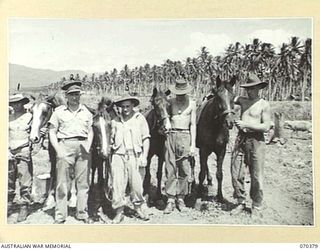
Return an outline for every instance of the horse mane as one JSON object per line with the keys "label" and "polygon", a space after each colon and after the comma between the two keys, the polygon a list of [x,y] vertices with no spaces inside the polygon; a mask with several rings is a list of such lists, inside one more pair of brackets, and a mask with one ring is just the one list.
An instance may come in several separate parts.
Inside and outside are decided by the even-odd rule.
{"label": "horse mane", "polygon": [[156,113],[154,109],[153,108],[144,113],[144,115],[148,124],[150,132],[156,128],[157,121],[156,117]]}
{"label": "horse mane", "polygon": [[[104,113],[105,111],[110,114],[112,111],[114,114],[114,116],[119,116],[118,112],[114,109],[115,105],[111,98],[106,97],[102,97],[98,104],[97,109],[97,110],[90,108],[89,109],[89,110],[93,115],[94,118],[98,116],[104,116]],[[104,105],[106,105],[107,106],[105,110],[103,110]],[[112,118],[112,115],[111,116]]]}
{"label": "horse mane", "polygon": [[[203,117],[202,117],[204,113],[206,113],[206,117],[209,118],[213,119],[212,120],[211,122],[215,123],[219,113],[219,105],[218,107],[219,98],[217,94],[213,91],[214,92],[210,93],[210,98],[207,99],[203,101],[201,105],[198,107],[197,114],[198,114],[197,123],[198,124]],[[202,106],[203,105],[205,106]]]}

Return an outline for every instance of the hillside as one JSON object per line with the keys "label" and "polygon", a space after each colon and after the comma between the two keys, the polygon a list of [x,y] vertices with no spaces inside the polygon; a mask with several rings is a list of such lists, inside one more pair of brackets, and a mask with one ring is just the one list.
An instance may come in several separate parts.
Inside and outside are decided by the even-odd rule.
{"label": "hillside", "polygon": [[40,69],[32,68],[21,65],[13,64],[9,64],[9,89],[16,89],[19,82],[21,85],[20,89],[25,89],[41,87],[46,86],[52,83],[52,82],[56,82],[60,80],[64,76],[67,78],[71,74],[78,74],[83,77],[87,73],[80,70],[75,70],[57,71],[46,69]]}

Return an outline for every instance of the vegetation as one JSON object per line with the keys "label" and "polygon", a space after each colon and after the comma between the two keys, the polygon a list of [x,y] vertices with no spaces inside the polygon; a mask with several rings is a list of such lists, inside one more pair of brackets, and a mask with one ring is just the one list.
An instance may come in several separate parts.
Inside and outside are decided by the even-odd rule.
{"label": "vegetation", "polygon": [[[256,73],[261,79],[269,82],[269,87],[262,92],[263,97],[271,101],[277,101],[284,100],[293,95],[299,95],[302,101],[310,99],[311,93],[311,81],[312,63],[311,58],[312,54],[311,47],[312,42],[310,38],[303,41],[296,37],[292,37],[290,43],[283,43],[279,53],[275,53],[275,49],[272,44],[263,42],[258,39],[254,39],[252,43],[243,45],[238,42],[234,44],[229,45],[222,56],[215,56],[211,55],[206,47],[201,47],[196,57],[187,57],[184,62],[167,59],[162,65],[151,65],[147,63],[143,66],[136,67],[131,69],[126,65],[120,70],[116,69],[99,75],[92,74],[91,77],[78,75],[72,77],[83,81],[85,89],[90,90],[94,90],[100,93],[108,93],[114,95],[121,95],[125,90],[139,95],[145,95],[150,92],[154,85],[163,85],[165,89],[169,85],[173,84],[175,79],[179,77],[183,77],[189,81],[194,87],[194,96],[200,97],[209,91],[218,74],[223,79],[228,79],[235,74],[239,78],[235,87],[236,94],[241,93],[240,84],[246,80],[248,73]],[[65,76],[60,82],[51,84],[51,89],[56,89],[62,85],[66,78]]]}

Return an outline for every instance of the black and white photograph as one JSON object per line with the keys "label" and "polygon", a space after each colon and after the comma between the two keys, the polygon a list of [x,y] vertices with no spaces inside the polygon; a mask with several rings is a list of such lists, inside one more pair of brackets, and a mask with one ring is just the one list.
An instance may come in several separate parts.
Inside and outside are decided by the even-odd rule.
{"label": "black and white photograph", "polygon": [[109,225],[155,225],[292,226],[311,227],[315,225],[314,188],[312,91],[313,87],[313,18],[307,18],[125,19],[24,18],[13,17],[8,19],[8,152],[6,203],[6,223],[34,225]]}

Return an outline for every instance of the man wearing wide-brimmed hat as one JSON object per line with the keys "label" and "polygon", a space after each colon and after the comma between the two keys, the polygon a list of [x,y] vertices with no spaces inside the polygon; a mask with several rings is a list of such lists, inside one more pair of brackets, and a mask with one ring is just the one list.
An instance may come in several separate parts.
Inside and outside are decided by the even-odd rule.
{"label": "man wearing wide-brimmed hat", "polygon": [[235,103],[241,106],[241,120],[234,122],[239,130],[232,156],[231,165],[232,182],[234,189],[234,196],[237,200],[238,206],[233,210],[233,214],[243,211],[245,211],[246,205],[245,201],[246,195],[244,184],[245,175],[242,159],[244,156],[244,162],[249,168],[250,175],[251,179],[250,196],[252,200],[251,214],[253,217],[258,216],[262,216],[263,188],[263,176],[265,156],[265,151],[264,132],[269,130],[271,121],[270,105],[267,101],[259,97],[259,91],[267,86],[268,83],[260,80],[255,74],[249,74],[246,84],[240,85],[247,91],[247,97],[236,97]]}
{"label": "man wearing wide-brimmed hat", "polygon": [[124,219],[123,210],[126,203],[125,194],[127,185],[129,184],[132,202],[139,218],[143,220],[149,220],[148,215],[143,211],[142,206],[145,202],[143,195],[143,180],[145,173],[145,168],[147,164],[147,159],[149,148],[149,139],[150,137],[148,124],[144,116],[140,113],[134,111],[134,107],[139,106],[139,101],[137,98],[130,96],[124,96],[115,101],[116,105],[121,108],[121,115],[111,122],[112,131],[111,140],[112,153],[111,166],[111,173],[113,193],[112,202],[112,206],[116,211],[116,215],[112,223],[119,223]]}
{"label": "man wearing wide-brimmed hat", "polygon": [[169,112],[170,118],[171,128],[168,129],[166,144],[165,164],[167,176],[167,180],[165,188],[168,199],[168,203],[163,213],[170,214],[176,207],[175,203],[177,203],[177,208],[181,211],[185,209],[184,197],[188,194],[192,180],[191,157],[193,157],[195,153],[196,125],[196,105],[195,101],[191,100],[188,95],[193,88],[187,83],[185,79],[181,78],[176,80],[175,85],[170,88],[171,92],[176,95],[175,98],[170,99],[170,108]]}
{"label": "man wearing wide-brimmed hat", "polygon": [[90,150],[93,137],[92,120],[92,115],[86,107],[80,103],[81,88],[82,82],[71,80],[65,84],[62,88],[65,92],[67,101],[67,105],[61,105],[54,111],[49,121],[50,126],[49,131],[50,140],[57,154],[56,173],[56,196],[55,219],[55,223],[59,224],[64,223],[68,214],[68,193],[70,192],[72,180],[75,179],[77,196],[77,208],[76,218],[88,224],[87,204],[89,185],[89,170]]}
{"label": "man wearing wide-brimmed hat", "polygon": [[12,114],[9,117],[9,161],[8,184],[8,213],[11,208],[15,195],[15,187],[16,179],[19,178],[20,194],[20,201],[19,199],[20,209],[17,221],[20,222],[26,220],[27,216],[28,216],[29,206],[31,202],[31,195],[32,179],[31,162],[29,144],[29,136],[30,122],[33,116],[25,110],[24,105],[29,103],[29,99],[21,94],[15,94],[9,97],[9,106],[11,106],[13,110]]}

